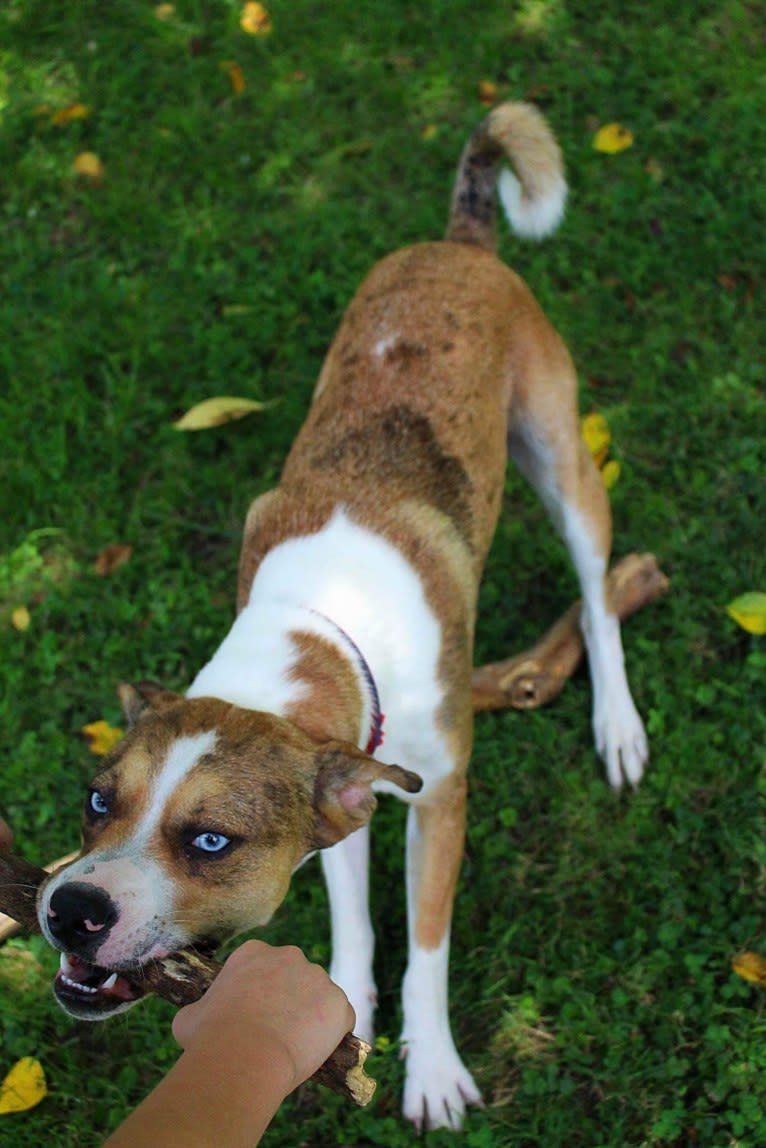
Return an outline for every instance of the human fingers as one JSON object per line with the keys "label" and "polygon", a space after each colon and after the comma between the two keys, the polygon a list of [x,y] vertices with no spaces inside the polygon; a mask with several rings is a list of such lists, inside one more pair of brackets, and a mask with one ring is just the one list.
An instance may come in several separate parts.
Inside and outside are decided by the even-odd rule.
{"label": "human fingers", "polygon": [[227,1037],[261,1052],[264,1046],[286,1057],[292,1066],[293,1087],[310,1075],[326,1060],[345,1034],[353,1028],[355,1015],[345,995],[319,966],[312,964],[299,949],[292,947],[276,948],[251,940],[235,950],[206,994],[200,1001],[179,1011],[173,1023],[173,1035],[185,1049],[202,1041],[209,1045]]}

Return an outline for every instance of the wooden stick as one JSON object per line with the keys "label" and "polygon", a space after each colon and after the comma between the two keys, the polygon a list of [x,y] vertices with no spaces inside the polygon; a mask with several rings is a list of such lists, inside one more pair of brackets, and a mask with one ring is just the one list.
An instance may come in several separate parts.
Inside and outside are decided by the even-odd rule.
{"label": "wooden stick", "polygon": [[[191,1003],[203,995],[221,969],[221,965],[190,950],[186,950],[150,964],[142,972],[140,986],[179,1006]],[[370,1046],[350,1032],[312,1078],[360,1106],[368,1105],[374,1093],[377,1083],[363,1070]],[[39,886],[47,875],[46,871],[11,853],[0,852],[0,909],[18,922],[26,931],[39,932],[36,910],[36,897]]]}
{"label": "wooden stick", "polygon": [[[0,945],[13,936],[22,930],[22,925],[10,915],[0,912]],[[44,866],[45,872],[49,874],[76,859],[79,854],[79,849]]]}
{"label": "wooden stick", "polygon": [[36,911],[36,897],[39,886],[47,875],[45,871],[17,856],[0,850],[0,904],[2,911],[19,923],[23,929],[33,932],[39,932]]}
{"label": "wooden stick", "polygon": [[[584,645],[579,624],[581,604],[578,600],[532,648],[511,658],[474,669],[472,677],[472,694],[474,711],[492,710],[509,707],[520,709],[536,708],[556,696],[578,665],[584,653]],[[632,554],[626,556],[608,574],[608,591],[613,608],[622,621],[668,590],[669,581],[659,568],[653,554]]]}

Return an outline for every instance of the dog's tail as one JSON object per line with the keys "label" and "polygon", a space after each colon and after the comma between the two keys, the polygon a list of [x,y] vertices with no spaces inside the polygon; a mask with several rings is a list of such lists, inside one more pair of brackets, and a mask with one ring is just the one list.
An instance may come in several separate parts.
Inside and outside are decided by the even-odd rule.
{"label": "dog's tail", "polygon": [[[546,120],[536,107],[522,102],[508,102],[495,107],[474,132],[464,150],[457,172],[446,239],[476,244],[494,251],[496,245],[495,232],[496,196],[498,192],[512,229],[517,235],[538,240],[554,231],[563,216],[567,190],[561,151]],[[505,167],[498,173],[499,160],[507,158],[513,166],[513,172]]]}

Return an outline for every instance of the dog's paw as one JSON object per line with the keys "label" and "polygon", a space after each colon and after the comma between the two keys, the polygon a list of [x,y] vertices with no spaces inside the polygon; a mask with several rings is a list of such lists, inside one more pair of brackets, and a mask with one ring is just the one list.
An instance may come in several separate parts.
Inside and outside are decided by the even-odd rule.
{"label": "dog's paw", "polygon": [[608,781],[616,789],[621,788],[625,781],[635,787],[640,781],[649,757],[648,742],[644,727],[629,692],[618,697],[613,694],[604,705],[594,712],[593,725],[596,748],[606,766]]}
{"label": "dog's paw", "polygon": [[407,1060],[403,1105],[403,1115],[414,1124],[417,1130],[444,1128],[456,1131],[461,1128],[467,1105],[482,1105],[481,1095],[471,1075],[462,1063],[451,1041],[439,1048],[414,1042],[405,1045],[403,1053]]}

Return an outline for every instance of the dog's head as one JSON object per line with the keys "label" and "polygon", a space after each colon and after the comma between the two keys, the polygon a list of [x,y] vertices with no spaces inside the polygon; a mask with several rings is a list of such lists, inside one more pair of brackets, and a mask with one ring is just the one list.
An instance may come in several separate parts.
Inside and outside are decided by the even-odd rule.
{"label": "dog's head", "polygon": [[129,729],[91,785],[85,801],[82,852],[75,862],[51,875],[38,895],[38,915],[43,934],[62,954],[53,992],[67,1012],[82,1019],[100,1019],[126,1009],[142,995],[136,974],[148,962],[191,944],[211,948],[238,932],[267,922],[286,894],[292,873],[307,855],[340,840],[368,821],[376,805],[372,784],[383,779],[414,793],[422,786],[417,774],[376,761],[344,741],[318,744],[288,720],[209,698],[187,699],[149,683],[120,688]]}

